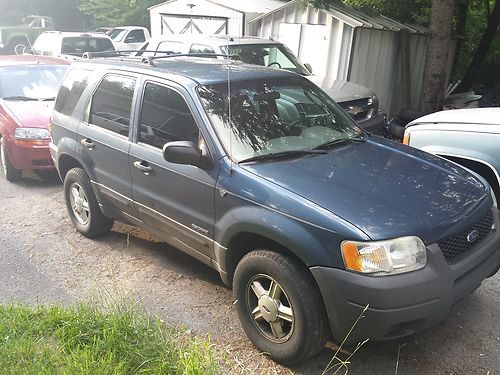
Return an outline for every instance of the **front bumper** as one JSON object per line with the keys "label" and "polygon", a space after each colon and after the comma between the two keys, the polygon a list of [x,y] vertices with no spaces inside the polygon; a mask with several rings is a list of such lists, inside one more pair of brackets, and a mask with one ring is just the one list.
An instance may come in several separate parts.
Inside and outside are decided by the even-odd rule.
{"label": "front bumper", "polygon": [[28,143],[18,143],[12,138],[6,142],[7,151],[12,164],[16,169],[23,170],[48,169],[53,169],[54,165],[50,155],[48,141]]}
{"label": "front bumper", "polygon": [[427,264],[423,269],[398,275],[380,277],[363,275],[343,270],[323,267],[312,267],[311,270],[321,291],[327,310],[333,337],[337,342],[342,342],[365,306],[370,305],[362,318],[358,323],[345,343],[354,343],[369,338],[373,340],[384,340],[406,336],[430,327],[445,319],[453,306],[464,297],[478,288],[483,280],[494,273],[500,265],[500,248],[499,211],[494,208],[495,231],[463,259],[453,264],[447,263],[438,245],[434,244],[427,247]]}

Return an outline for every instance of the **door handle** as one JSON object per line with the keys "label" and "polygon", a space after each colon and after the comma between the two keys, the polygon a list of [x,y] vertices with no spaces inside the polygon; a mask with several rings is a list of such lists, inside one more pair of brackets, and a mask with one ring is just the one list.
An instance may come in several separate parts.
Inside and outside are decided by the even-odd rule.
{"label": "door handle", "polygon": [[149,173],[153,171],[153,168],[149,166],[147,162],[143,161],[136,161],[133,163],[136,168],[142,171],[145,175],[149,175]]}
{"label": "door handle", "polygon": [[88,139],[83,139],[79,142],[83,145],[89,149],[93,149],[95,146],[91,139],[87,138]]}

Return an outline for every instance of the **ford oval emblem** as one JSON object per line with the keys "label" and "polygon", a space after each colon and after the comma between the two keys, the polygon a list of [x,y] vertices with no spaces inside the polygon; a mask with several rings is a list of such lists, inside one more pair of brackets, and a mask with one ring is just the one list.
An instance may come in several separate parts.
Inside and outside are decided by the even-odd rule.
{"label": "ford oval emblem", "polygon": [[473,231],[469,233],[467,237],[467,241],[470,243],[477,241],[480,235],[478,231],[477,230],[473,230]]}

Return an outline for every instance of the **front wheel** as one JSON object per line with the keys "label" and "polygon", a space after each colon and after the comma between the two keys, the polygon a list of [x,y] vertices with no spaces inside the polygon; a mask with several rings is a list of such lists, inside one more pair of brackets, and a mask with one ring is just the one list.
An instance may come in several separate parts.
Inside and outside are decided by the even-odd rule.
{"label": "front wheel", "polygon": [[288,365],[302,362],[318,353],[325,344],[329,333],[325,309],[319,291],[312,278],[301,265],[290,258],[272,251],[264,250],[257,250],[246,255],[238,264],[234,275],[233,288],[238,314],[243,328],[254,345],[277,362]]}
{"label": "front wheel", "polygon": [[80,168],[72,168],[66,175],[64,181],[64,193],[67,209],[71,219],[77,230],[85,236],[91,238],[102,235],[110,231],[114,221],[104,216],[100,208],[91,185],[91,182],[86,172]]}
{"label": "front wheel", "polygon": [[22,177],[22,170],[16,169],[13,165],[11,161],[7,152],[6,147],[2,138],[0,141],[1,142],[0,149],[0,155],[2,167],[3,172],[6,179],[10,182],[14,182],[20,180]]}

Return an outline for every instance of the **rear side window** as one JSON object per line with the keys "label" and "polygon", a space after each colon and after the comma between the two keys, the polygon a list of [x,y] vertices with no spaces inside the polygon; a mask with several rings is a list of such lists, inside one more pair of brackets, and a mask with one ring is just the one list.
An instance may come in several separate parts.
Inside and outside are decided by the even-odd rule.
{"label": "rear side window", "polygon": [[209,46],[205,45],[197,44],[193,44],[190,49],[189,53],[194,54],[215,54],[215,53],[214,49]]}
{"label": "rear side window", "polygon": [[139,141],[159,148],[163,147],[165,143],[173,141],[189,141],[198,142],[199,131],[194,119],[183,97],[177,92],[165,86],[153,83],[147,83],[145,88],[140,121]]}
{"label": "rear side window", "polygon": [[54,110],[68,116],[72,114],[85,89],[87,88],[90,75],[90,71],[75,69],[69,71],[60,89],[56,100]]}
{"label": "rear side window", "polygon": [[90,37],[67,37],[62,40],[61,54],[67,54],[76,56],[80,56],[86,52],[94,52],[113,51],[115,50],[112,42],[108,38]]}
{"label": "rear side window", "polygon": [[94,125],[111,131],[121,135],[128,136],[129,131],[132,101],[136,83],[135,79],[117,75],[107,75],[101,82],[93,96],[92,101],[89,122]]}

